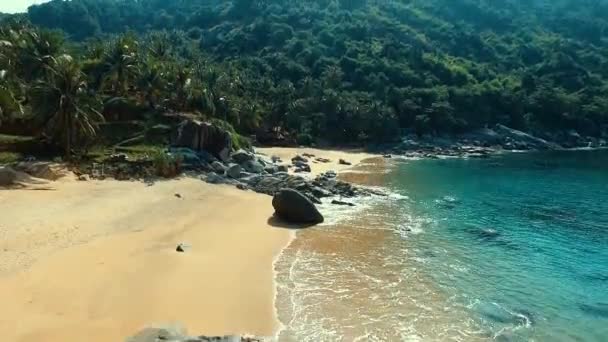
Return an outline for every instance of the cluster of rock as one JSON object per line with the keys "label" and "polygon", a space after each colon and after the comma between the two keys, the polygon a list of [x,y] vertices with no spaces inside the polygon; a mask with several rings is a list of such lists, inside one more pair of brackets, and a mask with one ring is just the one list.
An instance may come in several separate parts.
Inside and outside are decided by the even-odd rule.
{"label": "cluster of rock", "polygon": [[492,128],[482,128],[465,134],[446,136],[437,136],[427,135],[419,136],[412,134],[405,136],[400,143],[390,148],[391,153],[400,154],[412,157],[425,157],[450,156],[461,157],[484,158],[495,152],[505,150],[552,150],[579,147],[599,147],[608,146],[606,140],[589,137],[584,138],[573,131],[561,134],[539,137],[498,124]]}
{"label": "cluster of rock", "polygon": [[183,328],[146,328],[135,335],[126,339],[126,342],[262,342],[264,339],[253,337],[232,335],[230,336],[189,336]]}

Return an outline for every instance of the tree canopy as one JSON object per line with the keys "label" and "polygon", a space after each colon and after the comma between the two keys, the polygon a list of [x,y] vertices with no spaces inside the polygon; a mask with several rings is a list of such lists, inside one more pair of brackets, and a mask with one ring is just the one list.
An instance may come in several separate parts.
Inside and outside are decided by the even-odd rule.
{"label": "tree canopy", "polygon": [[[28,18],[35,26],[64,31],[90,82],[104,95],[130,98],[149,106],[199,112],[229,121],[240,131],[252,132],[260,127],[279,128],[299,136],[302,141],[321,137],[333,143],[391,141],[405,128],[421,133],[457,133],[498,123],[532,132],[574,129],[585,135],[598,135],[608,122],[608,0],[414,0],[392,1],[353,0],[317,0],[311,1],[259,0],[208,1],[186,0],[54,0],[48,3],[29,7]],[[39,61],[35,59],[30,66],[19,66],[25,81],[35,76]]]}

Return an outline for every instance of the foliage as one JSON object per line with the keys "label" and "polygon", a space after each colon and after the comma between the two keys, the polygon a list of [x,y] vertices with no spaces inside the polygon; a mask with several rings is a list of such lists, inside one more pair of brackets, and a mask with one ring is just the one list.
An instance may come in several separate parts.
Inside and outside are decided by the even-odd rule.
{"label": "foliage", "polygon": [[158,151],[152,155],[152,160],[153,166],[157,176],[168,178],[172,178],[178,175],[181,171],[182,160],[180,156],[176,156],[168,154],[163,151]]}
{"label": "foliage", "polygon": [[[205,1],[115,0],[55,0],[29,8],[28,17],[36,27],[20,19],[5,19],[0,26],[0,44],[9,43],[0,50],[0,67],[8,76],[0,86],[0,104],[5,117],[28,111],[34,102],[32,90],[57,57],[69,51],[83,71],[88,91],[104,99],[123,98],[150,112],[182,111],[225,121],[243,135],[261,131],[286,132],[306,142],[322,139],[333,143],[362,143],[383,142],[398,138],[405,129],[423,134],[462,132],[498,123],[529,131],[562,131],[572,129],[588,135],[600,135],[608,120],[608,0],[530,0],[458,0],[358,1],[324,0]],[[69,39],[66,43],[59,33],[49,30],[62,29]],[[234,133],[235,147],[246,141]]]}

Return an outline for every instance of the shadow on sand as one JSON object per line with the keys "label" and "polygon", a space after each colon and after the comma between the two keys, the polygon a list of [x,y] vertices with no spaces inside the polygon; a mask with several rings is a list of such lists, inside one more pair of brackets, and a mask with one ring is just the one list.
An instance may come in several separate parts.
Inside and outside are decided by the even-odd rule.
{"label": "shadow on sand", "polygon": [[270,226],[280,228],[293,230],[297,230],[309,228],[316,226],[318,224],[305,223],[299,224],[289,223],[283,220],[275,215],[272,215],[267,221],[267,222]]}

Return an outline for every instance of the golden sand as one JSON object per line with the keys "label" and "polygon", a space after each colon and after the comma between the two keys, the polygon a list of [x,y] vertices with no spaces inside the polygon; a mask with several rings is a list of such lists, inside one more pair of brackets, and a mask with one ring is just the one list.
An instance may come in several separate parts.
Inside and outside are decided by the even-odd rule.
{"label": "golden sand", "polygon": [[[229,186],[210,185],[192,177],[149,184],[138,182],[99,181],[79,182],[70,177],[52,184],[53,191],[0,190],[0,334],[6,341],[121,341],[147,326],[177,322],[195,333],[213,334],[248,333],[271,336],[279,328],[274,305],[275,292],[273,262],[294,236],[292,231],[270,225],[273,212],[270,196],[241,191]],[[272,148],[260,151],[289,159],[297,153],[312,153],[332,160],[331,164],[310,164],[315,174],[331,169],[338,171],[346,169],[336,161],[341,157],[355,164],[371,155],[328,151]],[[184,254],[174,251],[179,242],[192,245]]]}

